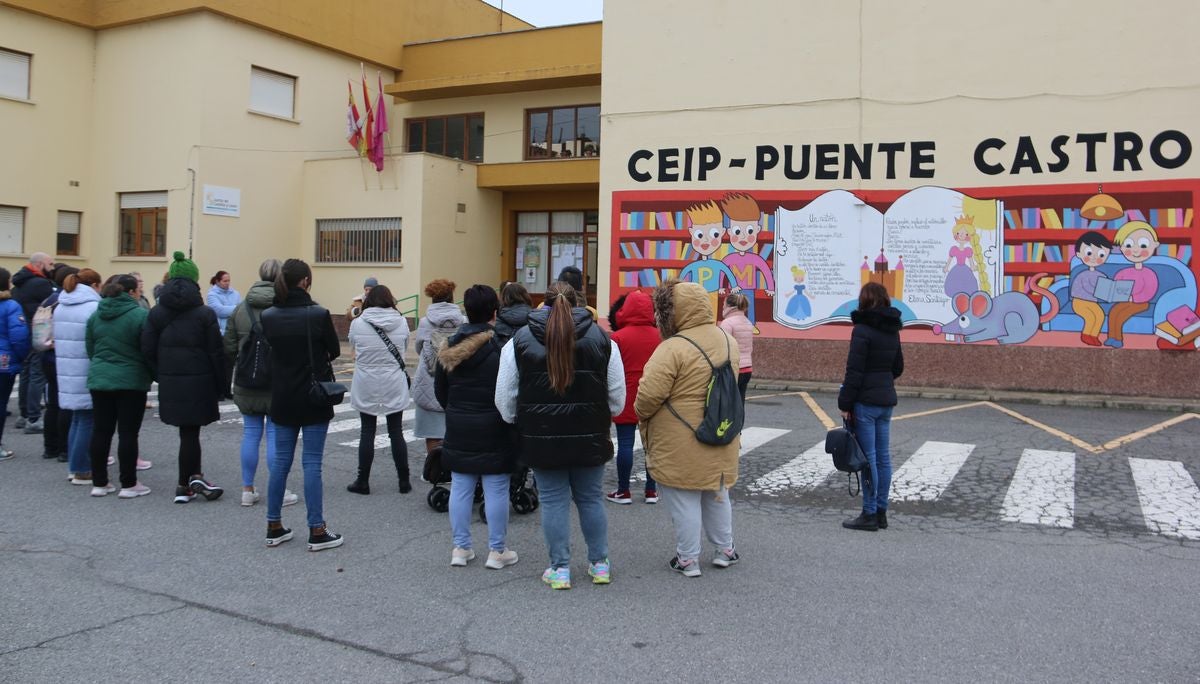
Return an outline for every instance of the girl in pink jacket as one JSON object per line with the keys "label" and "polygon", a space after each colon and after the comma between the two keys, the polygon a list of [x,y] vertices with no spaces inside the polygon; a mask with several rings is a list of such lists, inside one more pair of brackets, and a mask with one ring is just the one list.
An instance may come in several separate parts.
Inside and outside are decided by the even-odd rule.
{"label": "girl in pink jacket", "polygon": [[748,319],[746,313],[749,307],[749,301],[746,295],[737,293],[726,296],[721,322],[719,326],[736,340],[740,354],[738,381],[739,389],[744,402],[752,371],[752,354],[754,331],[754,326]]}

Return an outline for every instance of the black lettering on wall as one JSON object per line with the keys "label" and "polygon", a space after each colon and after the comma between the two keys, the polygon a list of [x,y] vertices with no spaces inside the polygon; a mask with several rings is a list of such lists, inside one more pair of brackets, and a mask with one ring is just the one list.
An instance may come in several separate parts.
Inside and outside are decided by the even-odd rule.
{"label": "black lettering on wall", "polygon": [[1011,174],[1018,174],[1024,169],[1028,169],[1033,173],[1042,173],[1042,169],[1030,136],[1020,136],[1018,140],[1017,147],[1012,166],[1009,172]]}
{"label": "black lettering on wall", "polygon": [[838,145],[834,144],[819,144],[815,146],[816,166],[814,178],[821,180],[834,180],[838,179],[838,161],[837,157]]}
{"label": "black lettering on wall", "polygon": [[[1152,159],[1159,167],[1167,169],[1175,169],[1186,163],[1190,158],[1192,147],[1190,140],[1184,133],[1176,130],[1168,130],[1160,133],[1152,140],[1149,151]],[[1167,157],[1163,152],[1163,145],[1173,140],[1178,146],[1178,153],[1172,158]]]}
{"label": "black lettering on wall", "polygon": [[983,173],[989,175],[997,175],[1003,173],[1006,168],[1001,164],[991,163],[986,160],[985,155],[987,151],[992,149],[999,150],[1004,148],[1006,144],[1002,139],[992,137],[983,140],[976,146],[974,154],[974,162],[978,170]]}
{"label": "black lettering on wall", "polygon": [[638,182],[647,182],[652,179],[652,175],[647,172],[640,171],[637,167],[638,161],[648,160],[652,159],[653,155],[649,150],[639,149],[632,153],[629,158],[627,165],[627,169],[629,174],[632,179]]}
{"label": "black lettering on wall", "polygon": [[897,143],[879,143],[878,150],[885,154],[886,158],[886,179],[892,179],[896,178],[895,169],[895,154],[904,150],[905,145],[902,141]]}
{"label": "black lettering on wall", "polygon": [[1095,172],[1097,169],[1096,165],[1095,150],[1096,144],[1107,141],[1107,133],[1081,133],[1076,135],[1076,142],[1085,144],[1085,170],[1089,172]]}
{"label": "black lettering on wall", "polygon": [[707,173],[718,168],[720,164],[721,158],[720,152],[717,148],[710,146],[703,146],[699,148],[700,156],[698,178],[699,182],[707,180]]}
{"label": "black lettering on wall", "polygon": [[1113,136],[1114,146],[1113,171],[1123,171],[1127,162],[1131,171],[1141,171],[1142,167],[1138,157],[1143,148],[1143,143],[1139,135],[1133,132],[1114,132]]}
{"label": "black lettering on wall", "polygon": [[660,148],[658,151],[658,182],[673,182],[678,181],[678,174],[676,170],[678,167],[678,148]]}
{"label": "black lettering on wall", "polygon": [[910,146],[910,178],[934,178],[934,168],[925,168],[926,164],[932,165],[934,163],[935,141],[913,141]]}
{"label": "black lettering on wall", "polygon": [[765,178],[765,172],[773,168],[778,164],[779,158],[779,152],[775,147],[768,145],[760,145],[756,147],[756,164],[755,179],[760,181]]}
{"label": "black lettering on wall", "polygon": [[845,144],[843,148],[844,165],[843,170],[843,178],[848,179],[853,178],[856,171],[860,179],[871,179],[871,160],[873,147],[873,143],[866,143],[863,148],[861,156],[857,146],[852,144]]}
{"label": "black lettering on wall", "polygon": [[1055,173],[1063,171],[1068,167],[1069,161],[1069,157],[1063,150],[1064,145],[1070,141],[1070,136],[1066,135],[1058,135],[1052,139],[1050,147],[1052,152],[1055,156],[1055,160],[1047,164],[1046,168],[1048,172]]}

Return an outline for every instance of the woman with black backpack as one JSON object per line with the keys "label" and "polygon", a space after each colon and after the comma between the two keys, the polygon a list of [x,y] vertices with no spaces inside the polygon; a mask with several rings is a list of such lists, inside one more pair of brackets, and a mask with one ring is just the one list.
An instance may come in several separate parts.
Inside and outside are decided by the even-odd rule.
{"label": "woman with black backpack", "polygon": [[269,415],[276,427],[275,460],[271,467],[268,489],[266,546],[274,547],[292,539],[292,530],[283,527],[281,513],[287,478],[293,464],[297,442],[303,433],[302,463],[308,527],[308,551],[319,551],[341,546],[345,538],[329,531],[323,513],[322,459],[329,423],[334,414],[331,403],[317,400],[314,384],[333,380],[332,360],[340,355],[340,344],[328,310],[316,304],[308,293],[312,283],[312,272],[308,264],[299,259],[287,259],[275,280],[276,304],[262,313],[262,328],[271,350],[271,399]]}
{"label": "woman with black backpack", "polygon": [[[271,395],[269,371],[269,355],[265,366],[255,364],[263,360],[257,350],[245,348],[247,343],[265,345],[261,327],[262,313],[273,304],[275,296],[274,281],[280,271],[281,261],[271,258],[262,262],[258,271],[260,279],[248,290],[246,298],[237,305],[227,322],[223,341],[227,361],[234,370],[233,393],[234,401],[242,416],[243,428],[240,453],[243,489],[241,499],[241,506],[252,506],[260,500],[262,494],[253,486],[259,460],[259,446],[265,435],[267,468],[269,472],[275,457],[275,427],[269,416]],[[282,506],[297,504],[298,496],[290,491],[285,491]],[[256,339],[251,341],[252,331]]]}
{"label": "woman with black backpack", "polygon": [[359,412],[361,425],[358,449],[358,473],[355,481],[346,487],[349,492],[366,495],[370,493],[369,480],[374,457],[378,417],[385,417],[393,461],[397,472],[400,493],[409,493],[411,489],[407,447],[403,434],[403,412],[410,400],[408,380],[403,359],[409,336],[408,320],[396,310],[396,302],[388,287],[376,284],[365,296],[361,315],[350,324],[349,339],[355,354],[355,367],[350,396],[352,407]]}

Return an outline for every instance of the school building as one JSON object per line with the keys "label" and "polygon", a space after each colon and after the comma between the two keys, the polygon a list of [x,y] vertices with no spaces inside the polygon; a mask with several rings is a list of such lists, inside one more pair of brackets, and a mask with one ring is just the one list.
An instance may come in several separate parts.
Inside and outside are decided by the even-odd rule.
{"label": "school building", "polygon": [[[314,296],[337,312],[371,275],[404,297],[438,276],[469,284],[517,279],[537,293],[568,263],[584,270],[590,300],[602,311],[621,293],[680,276],[705,284],[716,303],[729,291],[745,291],[754,303],[756,377],[839,382],[857,291],[871,280],[886,285],[905,321],[906,384],[1196,398],[1200,325],[1197,303],[1200,180],[1195,153],[1200,48],[1189,34],[1200,8],[1186,0],[1133,5],[1112,0],[1007,3],[771,2],[609,2],[602,23],[537,29],[478,0],[303,0],[271,4],[232,0],[141,0],[137,2],[4,0],[0,8],[0,266],[19,267],[20,256],[38,249],[109,272],[139,270],[152,283],[173,252],[191,250],[203,273],[228,269],[243,292],[262,257],[300,256],[315,266]],[[389,129],[380,165],[355,153],[347,141],[348,88],[361,114],[382,86]]]}

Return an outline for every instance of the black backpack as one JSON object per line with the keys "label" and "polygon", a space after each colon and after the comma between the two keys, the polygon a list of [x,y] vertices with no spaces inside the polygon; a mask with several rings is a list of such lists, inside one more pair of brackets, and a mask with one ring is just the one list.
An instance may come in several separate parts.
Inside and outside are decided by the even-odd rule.
{"label": "black backpack", "polygon": [[677,413],[668,400],[665,405],[671,413],[692,431],[701,443],[717,446],[727,445],[734,441],[743,429],[744,419],[744,405],[731,362],[729,336],[722,330],[727,346],[727,359],[721,366],[715,366],[701,347],[688,337],[680,334],[674,335],[687,341],[699,351],[712,370],[707,387],[703,418],[698,427],[693,427]]}
{"label": "black backpack", "polygon": [[251,319],[252,325],[250,332],[240,348],[236,361],[234,384],[239,387],[246,389],[267,389],[271,386],[270,371],[270,347],[263,333],[261,326],[261,312],[256,320],[253,314],[253,310],[248,307],[247,312]]}
{"label": "black backpack", "polygon": [[827,433],[825,444],[825,452],[831,455],[835,469],[848,474],[848,491],[854,496],[859,492],[849,490],[851,481],[857,480],[860,472],[864,480],[870,481],[868,462],[849,421],[844,421],[843,427],[831,429]]}

